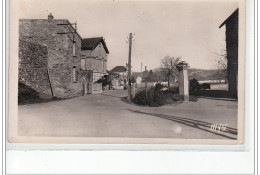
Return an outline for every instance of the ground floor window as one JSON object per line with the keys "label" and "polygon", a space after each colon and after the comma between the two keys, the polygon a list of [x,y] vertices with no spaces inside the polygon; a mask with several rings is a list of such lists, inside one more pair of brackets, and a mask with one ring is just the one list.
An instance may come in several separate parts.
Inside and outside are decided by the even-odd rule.
{"label": "ground floor window", "polygon": [[78,81],[76,79],[76,66],[73,66],[72,73],[72,81],[74,82]]}

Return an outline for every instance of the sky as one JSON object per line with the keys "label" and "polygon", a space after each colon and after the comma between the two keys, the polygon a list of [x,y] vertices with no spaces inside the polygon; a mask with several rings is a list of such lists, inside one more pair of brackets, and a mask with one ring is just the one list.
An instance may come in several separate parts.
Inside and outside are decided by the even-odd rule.
{"label": "sky", "polygon": [[111,70],[113,67],[126,64],[128,60],[128,50],[129,46],[127,40],[129,33],[134,33],[134,39],[132,47],[132,63],[133,71],[141,71],[141,65],[146,66],[148,70],[160,67],[160,62],[165,56],[180,57],[189,64],[190,68],[211,69],[217,69],[217,60],[221,58],[217,55],[225,50],[225,27],[219,28],[220,24],[238,8],[238,3],[231,1],[190,1],[154,1],[148,1],[102,0],[92,1],[88,0],[19,0],[20,18],[37,19],[47,19],[48,14],[51,12],[55,19],[67,19],[72,23],[77,21],[77,26],[78,32],[82,38],[97,37],[103,36],[109,50],[108,61],[108,70]]}

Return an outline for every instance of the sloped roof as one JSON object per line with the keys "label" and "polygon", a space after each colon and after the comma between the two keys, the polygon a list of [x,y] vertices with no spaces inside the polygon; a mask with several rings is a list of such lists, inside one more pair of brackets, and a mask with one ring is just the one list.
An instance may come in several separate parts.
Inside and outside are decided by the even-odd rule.
{"label": "sloped roof", "polygon": [[126,72],[127,71],[126,67],[122,66],[118,66],[114,67],[111,71],[110,69],[110,73],[121,72]]}
{"label": "sloped roof", "polygon": [[81,49],[84,50],[93,50],[98,46],[100,42],[102,43],[104,48],[107,54],[108,53],[110,52],[108,50],[106,44],[103,38],[104,37],[97,37],[95,38],[85,38],[82,40]]}
{"label": "sloped roof", "polygon": [[229,20],[235,17],[238,17],[238,10],[240,9],[236,9],[223,23],[218,27],[220,28],[228,22],[229,22]]}

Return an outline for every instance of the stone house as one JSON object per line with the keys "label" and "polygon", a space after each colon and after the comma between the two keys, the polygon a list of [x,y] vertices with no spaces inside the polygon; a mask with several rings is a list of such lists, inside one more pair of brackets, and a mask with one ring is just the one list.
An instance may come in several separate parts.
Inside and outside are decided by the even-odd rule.
{"label": "stone house", "polygon": [[104,39],[103,37],[97,37],[95,38],[85,38],[82,40],[81,51],[81,69],[84,70],[92,71],[93,73],[92,83],[93,82],[95,82],[106,75],[107,75],[107,59],[109,52]]}
{"label": "stone house", "polygon": [[238,20],[239,10],[237,9],[218,27],[220,28],[225,25],[226,27],[226,42],[227,62],[227,72],[228,86],[230,94],[237,99],[238,74]]}
{"label": "stone house", "polygon": [[67,19],[55,19],[50,13],[47,19],[20,19],[19,22],[19,82],[23,83],[35,89],[36,91],[58,97],[70,97],[80,95],[83,89],[81,80],[86,78],[86,72],[80,70],[81,66],[81,43],[82,39],[73,26]]}

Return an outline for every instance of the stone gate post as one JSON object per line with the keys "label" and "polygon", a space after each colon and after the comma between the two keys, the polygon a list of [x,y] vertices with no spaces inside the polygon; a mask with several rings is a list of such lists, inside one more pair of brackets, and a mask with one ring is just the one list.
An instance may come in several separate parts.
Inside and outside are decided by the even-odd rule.
{"label": "stone gate post", "polygon": [[179,73],[179,89],[180,101],[189,102],[189,90],[188,75],[188,71],[187,73],[188,68],[188,64],[185,62],[183,61],[178,64],[177,64],[176,68],[178,69]]}

